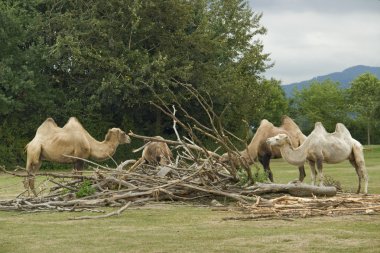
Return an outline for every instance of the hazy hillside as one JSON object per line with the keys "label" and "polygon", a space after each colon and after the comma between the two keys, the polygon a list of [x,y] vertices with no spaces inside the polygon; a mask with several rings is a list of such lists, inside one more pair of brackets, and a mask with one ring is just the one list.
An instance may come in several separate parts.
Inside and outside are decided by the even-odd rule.
{"label": "hazy hillside", "polygon": [[284,85],[282,86],[285,92],[288,97],[292,96],[292,92],[294,88],[301,89],[304,87],[308,87],[312,81],[316,81],[320,82],[329,79],[333,81],[341,83],[342,88],[348,88],[351,82],[358,76],[364,73],[370,72],[375,75],[380,79],[380,67],[372,67],[368,66],[358,65],[359,66],[354,66],[346,69],[341,72],[336,72],[329,74],[321,76],[315,77],[309,80],[291,84]]}

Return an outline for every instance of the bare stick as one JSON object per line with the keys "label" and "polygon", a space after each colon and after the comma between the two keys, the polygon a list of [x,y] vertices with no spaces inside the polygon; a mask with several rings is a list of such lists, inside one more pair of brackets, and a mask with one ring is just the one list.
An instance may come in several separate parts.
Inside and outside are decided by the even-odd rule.
{"label": "bare stick", "polygon": [[118,210],[104,215],[92,216],[83,216],[71,218],[68,219],[71,220],[77,220],[92,219],[96,219],[105,218],[113,216],[118,216],[128,208],[131,203],[131,201],[128,202],[128,203]]}

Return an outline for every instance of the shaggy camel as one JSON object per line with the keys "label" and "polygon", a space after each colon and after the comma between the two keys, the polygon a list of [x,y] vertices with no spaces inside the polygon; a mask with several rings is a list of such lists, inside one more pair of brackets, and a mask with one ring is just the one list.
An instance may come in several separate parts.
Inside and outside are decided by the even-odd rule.
{"label": "shaggy camel", "polygon": [[[150,141],[143,146],[144,148],[142,153],[142,157],[129,169],[129,171],[133,171],[140,165],[146,163],[154,165],[166,165],[170,164],[173,157],[172,153],[167,144],[168,143],[156,141]],[[164,140],[165,139],[160,136],[155,136],[154,138],[162,140]]]}
{"label": "shaggy camel", "polygon": [[81,170],[84,164],[83,160],[72,158],[76,157],[85,159],[90,158],[99,161],[108,159],[114,154],[119,144],[123,144],[130,143],[130,138],[125,132],[118,128],[109,129],[104,141],[100,142],[96,140],[85,130],[81,124],[75,117],[71,117],[63,128],[58,127],[53,118],[47,118],[39,127],[33,140],[27,144],[25,148],[27,153],[26,169],[29,175],[29,178],[25,185],[32,190],[35,195],[34,182],[34,175],[38,170],[42,164],[42,160],[46,160],[61,163],[74,163],[74,170]]}
{"label": "shaggy camel", "polygon": [[282,156],[288,163],[299,166],[305,163],[306,160],[310,161],[312,175],[311,176],[313,185],[315,185],[316,176],[315,163],[317,164],[318,174],[321,186],[323,184],[322,162],[333,164],[341,162],[348,159],[355,169],[358,176],[359,182],[357,192],[358,194],[361,189],[361,183],[364,177],[365,182],[364,191],[367,195],[368,181],[368,176],[365,164],[362,145],[356,140],[352,138],[350,133],[346,127],[342,124],[338,122],[334,133],[328,133],[320,122],[317,122],[313,131],[306,139],[302,145],[297,148],[293,148],[290,142],[289,137],[285,134],[280,134],[272,138],[268,138],[267,143],[272,146],[280,148]]}
{"label": "shaggy camel", "polygon": [[[245,150],[240,152],[241,156],[245,162],[249,165],[253,164],[256,159],[258,158],[269,178],[272,183],[273,181],[273,174],[270,168],[270,159],[275,158],[281,158],[281,153],[279,149],[275,147],[271,148],[266,142],[267,138],[272,137],[278,134],[283,133],[289,135],[291,140],[294,147],[300,146],[306,138],[306,137],[301,131],[297,124],[288,116],[282,116],[282,123],[280,127],[275,127],[272,123],[265,119],[262,120],[255,134],[250,143]],[[299,168],[299,181],[303,181],[306,175],[304,167],[304,164],[300,164],[298,168]],[[228,161],[228,154],[223,154],[222,157],[224,162]]]}

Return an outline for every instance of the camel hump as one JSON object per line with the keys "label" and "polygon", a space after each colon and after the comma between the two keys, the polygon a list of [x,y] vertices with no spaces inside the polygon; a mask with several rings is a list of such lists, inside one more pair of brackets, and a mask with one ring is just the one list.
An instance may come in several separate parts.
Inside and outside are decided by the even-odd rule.
{"label": "camel hump", "polygon": [[294,122],[289,116],[285,115],[284,114],[281,118],[281,122],[284,123],[289,122],[293,122],[294,124]]}
{"label": "camel hump", "polygon": [[81,124],[77,118],[75,117],[70,117],[67,123],[76,123]]}
{"label": "camel hump", "polygon": [[337,123],[336,125],[335,132],[347,134],[351,136],[351,135],[349,131],[344,124],[340,123]]}
{"label": "camel hump", "polygon": [[50,123],[56,124],[56,123],[53,118],[49,117],[45,120],[45,122]]}
{"label": "camel hump", "polygon": [[322,123],[320,122],[316,122],[315,125],[314,130],[321,130],[326,131]]}
{"label": "camel hump", "polygon": [[40,135],[47,135],[54,131],[53,129],[56,129],[58,127],[55,121],[51,118],[48,118],[37,128],[36,135],[42,134]]}
{"label": "camel hump", "polygon": [[295,123],[293,119],[286,115],[283,115],[281,119],[282,125],[284,125],[291,126],[291,127],[299,129],[298,125]]}
{"label": "camel hump", "polygon": [[57,125],[53,118],[49,117],[42,123],[41,127],[42,126],[53,126],[57,127]]}
{"label": "camel hump", "polygon": [[65,123],[64,128],[79,127],[83,129],[84,129],[84,128],[77,118],[75,117],[70,117],[66,124]]}
{"label": "camel hump", "polygon": [[265,119],[263,119],[262,121],[261,119],[260,126],[258,127],[272,126],[274,126],[272,123]]}

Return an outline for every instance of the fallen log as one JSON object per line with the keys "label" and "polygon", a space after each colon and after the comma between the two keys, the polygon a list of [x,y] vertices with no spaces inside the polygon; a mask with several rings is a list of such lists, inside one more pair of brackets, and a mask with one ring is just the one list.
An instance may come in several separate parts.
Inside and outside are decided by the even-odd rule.
{"label": "fallen log", "polygon": [[[254,205],[247,205],[241,202],[237,210],[230,207],[229,210],[241,211],[244,215],[222,218],[225,220],[255,220],[278,219],[286,219],[303,218],[319,216],[330,216],[353,215],[376,215],[380,214],[380,195],[361,195],[339,194],[335,196],[327,198],[319,198],[315,197],[311,198],[284,196],[274,199],[269,200],[263,204],[259,202]],[[213,210],[218,210],[218,208],[214,208]]]}
{"label": "fallen log", "polygon": [[261,195],[277,193],[285,194],[289,194],[293,196],[300,197],[310,197],[314,196],[323,197],[331,197],[337,195],[337,189],[333,186],[326,186],[320,187],[311,185],[303,184],[263,184],[259,183],[252,186],[245,188],[250,192],[255,195]]}

